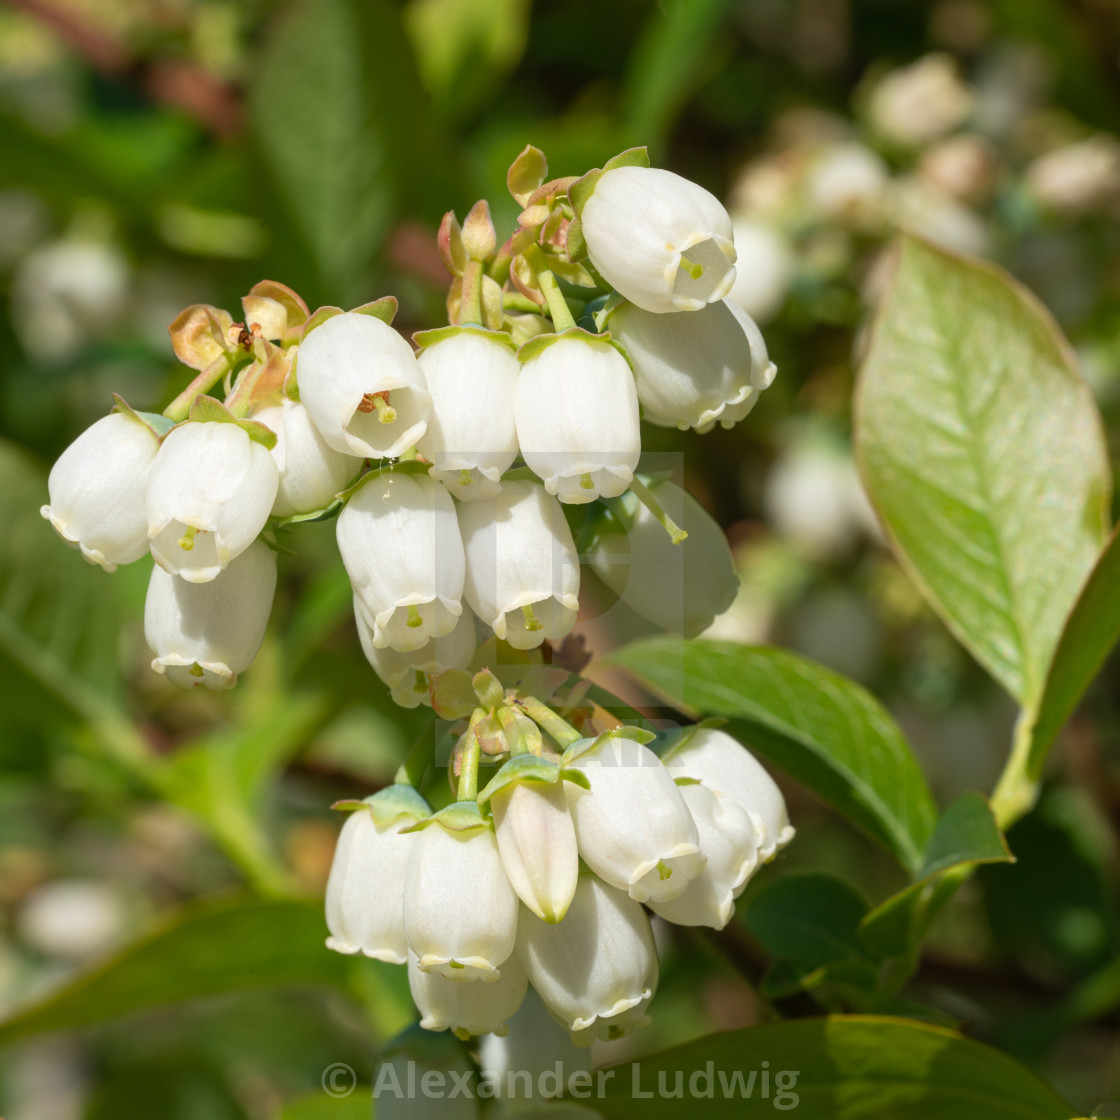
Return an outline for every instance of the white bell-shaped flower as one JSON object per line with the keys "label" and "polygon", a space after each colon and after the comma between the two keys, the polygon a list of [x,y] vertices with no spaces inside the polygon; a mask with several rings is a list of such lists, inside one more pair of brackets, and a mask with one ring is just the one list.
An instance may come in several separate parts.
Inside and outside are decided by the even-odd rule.
{"label": "white bell-shaped flower", "polygon": [[588,778],[589,790],[570,782],[564,786],[575,827],[579,853],[589,867],[607,882],[623,890],[638,902],[667,901],[680,895],[705,866],[696,824],[670,772],[642,742],[610,732],[574,744],[565,755],[565,766],[579,770]]}
{"label": "white bell-shaped flower", "polygon": [[153,567],[145,603],[144,628],[146,642],[156,655],[151,667],[182,688],[193,688],[200,684],[213,691],[233,687],[239,674],[251,666],[264,638],[276,584],[276,563],[274,554],[263,541],[257,541],[233,560],[216,578],[202,584],[180,579],[157,566]]}
{"label": "white bell-shaped flower", "polygon": [[700,783],[687,783],[678,787],[697,825],[701,848],[707,860],[704,870],[689,883],[684,893],[669,901],[649,903],[651,909],[661,917],[675,924],[723,929],[733,916],[735,899],[742,893],[750,876],[758,865],[757,839],[753,821],[744,809],[730,796],[712,790]]}
{"label": "white bell-shaped flower", "polygon": [[755,826],[760,862],[766,862],[793,839],[796,830],[790,825],[786,804],[779,788],[767,771],[741,743],[722,730],[702,727],[696,729],[680,746],[666,755],[664,765],[674,778],[687,777],[696,779],[711,789],[728,795],[747,811]]}
{"label": "white bell-shaped flower", "polygon": [[628,488],[641,453],[638,400],[632,373],[623,355],[608,342],[580,332],[558,338],[527,359],[517,382],[515,405],[517,436],[525,463],[542,479],[548,492],[569,503],[587,503],[599,497],[617,497]]}
{"label": "white bell-shaped flower", "polygon": [[408,980],[413,999],[421,1015],[420,1027],[433,1031],[450,1030],[463,1041],[472,1036],[492,1034],[501,1036],[509,1032],[508,1022],[518,1010],[527,993],[528,983],[524,968],[514,953],[500,964],[500,977],[492,983],[473,983],[448,978],[438,972],[421,969],[416,953],[410,953],[408,960]]}
{"label": "white bell-shaped flower", "polygon": [[411,347],[392,327],[375,317],[357,312],[336,314],[309,332],[298,349],[297,378],[300,398],[325,441],[337,451],[360,457],[397,457],[416,443],[424,433],[431,401]]}
{"label": "white bell-shaped flower", "polygon": [[542,921],[523,910],[517,934],[517,952],[532,984],[552,1014],[571,1032],[577,1045],[589,1045],[593,1040],[619,1038],[647,1021],[646,1010],[657,986],[659,967],[649,921],[643,908],[626,894],[591,875],[580,875],[575,895],[564,921],[556,926]]}
{"label": "white bell-shaped flower", "polygon": [[280,474],[268,450],[235,422],[186,422],[167,434],[148,473],[145,502],[151,551],[158,566],[198,584],[213,579],[256,539],[267,520],[276,496]]}
{"label": "white bell-shaped flower", "polygon": [[85,559],[112,573],[118,565],[134,562],[149,550],[144,500],[144,488],[148,470],[160,446],[152,429],[125,413],[113,413],[95,422],[67,447],[51,469],[48,481],[49,501],[40,511],[64,541],[80,550]]}
{"label": "white bell-shaped flower", "polygon": [[355,480],[360,464],[350,455],[335,450],[329,446],[315,427],[305,406],[301,403],[285,398],[278,403],[266,405],[253,411],[251,418],[266,425],[277,435],[277,442],[271,453],[279,472],[278,490],[271,512],[275,517],[288,517],[315,512],[328,506],[342,490]]}
{"label": "white bell-shaped flower", "polygon": [[578,875],[578,855],[575,828],[568,808],[563,780],[550,782],[530,781],[511,781],[490,798],[499,853],[509,881],[522,902],[539,918],[557,924],[564,918],[575,892]]}
{"label": "white bell-shaped flower", "polygon": [[417,650],[402,652],[391,647],[377,648],[373,643],[374,627],[361,600],[354,596],[354,613],[362,650],[374,671],[384,684],[389,687],[392,698],[399,706],[410,709],[431,704],[428,675],[452,669],[467,669],[477,647],[474,614],[468,609],[464,609],[451,632],[438,638],[433,638]]}
{"label": "white bell-shaped flower", "polygon": [[708,432],[717,422],[728,429],[750,412],[762,391],[770,386],[776,373],[759,328],[739,306],[725,299],[694,312],[654,314],[632,304],[623,304],[608,318],[609,331],[626,349],[633,364],[636,387],[645,420],[658,425]]}
{"label": "white bell-shaped flower", "polygon": [[669,517],[689,534],[680,544],[674,544],[663,526],[648,508],[633,498],[634,520],[628,531],[601,532],[590,554],[590,566],[609,588],[637,613],[667,631],[694,638],[730,607],[739,590],[739,578],[723,530],[689,493],[667,480],[650,489]]}
{"label": "white bell-shaped flower", "polygon": [[444,484],[455,497],[465,501],[493,497],[501,490],[500,476],[514,463],[518,450],[513,404],[520,367],[507,337],[480,329],[461,328],[422,347],[418,361],[433,403],[426,430],[417,445],[421,454],[432,463],[430,475]]}
{"label": "white bell-shaped flower", "polygon": [[409,947],[416,955],[419,969],[437,972],[451,980],[497,982],[503,965],[514,950],[518,917],[518,900],[506,876],[491,827],[484,826],[460,830],[448,828],[437,819],[419,832],[409,863],[404,899],[405,931]]}
{"label": "white bell-shaped flower", "polygon": [[467,562],[464,595],[472,610],[501,638],[517,649],[534,649],[546,639],[556,642],[573,628],[579,607],[579,561],[572,535],[559,503],[537,483],[508,480],[495,498],[458,505],[458,515]]}
{"label": "white bell-shaped flower", "polygon": [[444,488],[431,478],[402,471],[385,471],[368,477],[339,514],[336,531],[339,550],[354,590],[364,606],[375,648],[391,647],[403,652],[421,649],[430,639],[450,634],[462,612],[465,560],[454,503]]}
{"label": "white bell-shaped flower", "polygon": [[340,833],[326,888],[326,919],[330,935],[326,947],[344,954],[358,954],[397,964],[405,963],[408,955],[403,918],[403,895],[409,856],[419,834],[402,831],[431,813],[423,798],[409,787],[394,786],[368,799],[366,804],[351,811]]}
{"label": "white bell-shaped flower", "polygon": [[582,209],[581,221],[589,258],[606,281],[628,300],[651,312],[693,311],[726,297],[734,283],[736,254],[731,219],[722,203],[704,188],[667,170],[624,165],[602,173]]}

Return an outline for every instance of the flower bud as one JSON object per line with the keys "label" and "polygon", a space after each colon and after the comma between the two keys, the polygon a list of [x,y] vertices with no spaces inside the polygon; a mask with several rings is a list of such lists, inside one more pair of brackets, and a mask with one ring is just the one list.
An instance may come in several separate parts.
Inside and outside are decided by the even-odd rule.
{"label": "flower bud", "polygon": [[575,830],[567,804],[563,779],[551,783],[536,781],[511,781],[490,799],[498,848],[507,877],[522,902],[539,918],[552,923],[563,921],[575,891],[578,874],[578,856]]}
{"label": "flower bud", "polygon": [[325,941],[328,948],[346,954],[361,954],[395,964],[404,964],[408,957],[403,918],[403,898],[408,859],[419,835],[400,831],[429,815],[430,809],[419,794],[407,786],[393,786],[366,800],[366,805],[351,811],[341,830],[326,889],[326,919],[331,936]]}
{"label": "flower bud", "polygon": [[723,530],[689,493],[667,480],[649,488],[671,519],[689,534],[680,544],[674,544],[662,525],[646,506],[633,499],[634,521],[627,532],[601,531],[589,558],[590,565],[603,582],[637,613],[669,633],[679,633],[690,638],[699,635],[730,607],[739,590],[739,578]]}
{"label": "flower bud", "polygon": [[564,921],[557,925],[546,923],[523,911],[517,934],[517,952],[532,984],[552,1014],[571,1032],[576,1045],[587,1045],[596,1039],[619,1038],[647,1021],[646,1010],[658,983],[658,961],[648,918],[640,905],[618,890],[591,875],[580,875],[575,895]]}
{"label": "flower bud", "polygon": [[404,898],[404,921],[407,940],[421,970],[437,972],[453,981],[499,981],[503,965],[513,952],[518,918],[518,900],[504,872],[493,831],[487,825],[455,831],[436,819],[418,833],[408,867]]}
{"label": "flower bud", "polygon": [[578,610],[579,562],[571,532],[559,503],[537,483],[507,481],[495,498],[458,505],[458,515],[467,562],[464,596],[474,612],[503,640],[518,649],[534,649],[546,639],[556,641],[572,630]]}
{"label": "flower bud", "polygon": [[744,809],[728,795],[714,791],[700,783],[687,783],[678,787],[697,825],[701,848],[707,860],[704,870],[689,883],[683,894],[667,902],[650,902],[650,908],[661,917],[676,924],[724,929],[734,913],[734,903],[758,864],[757,840],[753,821]]}
{"label": "flower bud", "polygon": [[145,605],[144,629],[146,642],[156,655],[151,667],[182,688],[193,688],[199,684],[215,691],[233,687],[239,674],[251,666],[264,638],[276,584],[276,561],[273,553],[263,541],[257,541],[233,560],[225,570],[207,583],[195,583],[176,577],[158,566],[153,567]]}
{"label": "flower bud", "polygon": [[462,612],[464,554],[454,504],[444,488],[427,476],[387,471],[365,480],[338,517],[336,535],[343,562],[373,631],[372,643],[375,648],[390,646],[404,653],[422,648],[430,639],[450,634]]}
{"label": "flower bud", "polygon": [[796,831],[790,824],[784,799],[779,788],[767,772],[748,750],[733,737],[719,729],[699,727],[677,748],[665,756],[665,767],[676,777],[694,778],[712,790],[729,796],[745,809],[754,823],[760,862],[766,862],[793,839]]}
{"label": "flower bud", "polygon": [[420,1024],[424,1029],[435,1031],[450,1030],[463,1041],[472,1036],[492,1034],[503,1036],[509,1032],[508,1021],[514,1016],[526,995],[528,983],[524,968],[514,954],[500,964],[500,976],[492,983],[474,983],[448,978],[438,972],[422,970],[415,953],[410,953],[408,959],[408,980],[413,999],[422,1016]]}
{"label": "flower bud", "polygon": [[581,770],[588,780],[589,790],[570,782],[564,786],[575,827],[579,853],[592,870],[609,884],[628,892],[637,902],[666,901],[683,893],[689,881],[701,872],[705,863],[695,823],[671,773],[651,751],[640,742],[609,731],[592,740],[582,740],[570,747],[564,758],[568,768]]}
{"label": "flower bud", "polygon": [[418,358],[433,403],[425,434],[418,441],[418,450],[433,464],[429,473],[456,497],[464,501],[492,497],[501,490],[500,476],[513,464],[518,452],[513,403],[520,367],[506,337],[479,329],[462,329],[425,345]]}
{"label": "flower bud", "polygon": [[284,398],[281,402],[253,410],[252,418],[264,424],[277,435],[277,442],[271,453],[279,472],[279,485],[271,512],[273,516],[284,517],[312,513],[328,506],[356,477],[359,467],[353,456],[339,452],[330,447],[312,423],[307,409],[300,403]]}
{"label": "flower bud", "polygon": [[148,551],[147,521],[144,510],[144,488],[147,472],[160,446],[155,435],[145,424],[124,413],[113,413],[95,422],[71,443],[53,465],[48,480],[49,502],[40,512],[70,546],[80,548],[83,557],[112,573],[118,565],[134,562]]}
{"label": "flower bud", "polygon": [[268,450],[234,422],[186,422],[167,434],[150,469],[144,494],[151,551],[157,564],[167,571],[199,584],[213,579],[256,539],[267,520],[277,493],[279,472]]}
{"label": "flower bud", "polygon": [[633,363],[637,393],[646,421],[663,426],[709,432],[717,422],[727,429],[747,416],[757,401],[760,393],[772,383],[776,372],[758,327],[739,306],[724,300],[697,311],[661,315],[644,311],[632,304],[622,305],[609,319],[611,333],[626,348]]}
{"label": "flower bud", "polygon": [[410,345],[390,326],[374,316],[353,311],[332,316],[307,334],[297,353],[297,381],[301,400],[327,444],[337,451],[360,457],[397,457],[417,442],[424,433],[431,402]]}
{"label": "flower bud", "polygon": [[693,311],[725,297],[734,283],[736,254],[731,220],[722,204],[709,191],[670,171],[624,165],[602,173],[581,212],[581,224],[590,259],[607,282],[632,303],[651,312]]}
{"label": "flower bud", "polygon": [[516,388],[515,410],[518,442],[526,464],[543,480],[547,491],[565,502],[583,504],[600,497],[617,497],[628,488],[641,453],[638,401],[633,377],[625,359],[610,343],[579,333],[558,338],[524,362]]}
{"label": "flower bud", "polygon": [[431,704],[428,675],[452,669],[467,669],[477,647],[474,614],[468,609],[464,609],[451,632],[438,638],[431,639],[417,650],[402,652],[391,647],[377,648],[373,643],[373,625],[360,598],[354,596],[354,610],[356,623],[363,652],[380,680],[389,687],[392,698],[399,706],[410,709]]}

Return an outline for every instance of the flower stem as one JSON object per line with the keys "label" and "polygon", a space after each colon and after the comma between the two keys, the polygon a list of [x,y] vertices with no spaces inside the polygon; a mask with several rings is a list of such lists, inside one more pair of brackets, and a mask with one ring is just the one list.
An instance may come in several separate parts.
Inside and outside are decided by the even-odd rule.
{"label": "flower stem", "polygon": [[519,697],[516,702],[525,714],[554,740],[562,748],[566,748],[584,736],[555,712],[543,703],[533,697]]}
{"label": "flower stem", "polygon": [[478,774],[481,751],[481,747],[477,732],[477,727],[487,714],[483,708],[476,708],[472,714],[467,732],[460,741],[461,751],[461,765],[457,795],[457,801],[473,801],[477,799],[478,787]]}
{"label": "flower stem", "polygon": [[543,251],[537,246],[532,246],[525,252],[525,257],[535,274],[540,288],[546,299],[549,314],[558,333],[576,327],[575,319],[560,289],[555,276],[548,267],[547,258]]}
{"label": "flower stem", "polygon": [[686,539],[688,534],[674,522],[649,490],[635,476],[630,483],[630,489],[638,500],[646,507],[668,533],[673,544],[678,545]]}
{"label": "flower stem", "polygon": [[190,383],[163,411],[163,415],[177,423],[186,420],[193,402],[199,397],[207,393],[232,370],[236,357],[227,354],[216,359],[196,376]]}
{"label": "flower stem", "polygon": [[483,262],[471,260],[465,266],[462,281],[459,315],[459,324],[482,324],[482,286]]}

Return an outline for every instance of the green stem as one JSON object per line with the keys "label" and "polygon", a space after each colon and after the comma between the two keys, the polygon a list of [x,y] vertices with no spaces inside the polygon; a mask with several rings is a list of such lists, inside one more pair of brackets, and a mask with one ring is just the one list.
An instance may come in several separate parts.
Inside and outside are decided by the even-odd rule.
{"label": "green stem", "polygon": [[427,767],[433,756],[433,720],[425,729],[410,749],[405,759],[395,773],[394,783],[407,785],[419,791]]}
{"label": "green stem", "polygon": [[1017,722],[1011,751],[991,798],[991,804],[1001,830],[1005,831],[1034,807],[1039,789],[1039,782],[1030,776],[1028,768],[1034,719],[1033,714],[1024,708]]}
{"label": "green stem", "polygon": [[477,707],[472,714],[469,726],[461,741],[461,767],[457,795],[457,801],[473,801],[477,799],[478,787],[478,773],[480,761],[481,747],[477,732],[478,724],[487,716],[485,710]]}
{"label": "green stem", "polygon": [[525,714],[554,740],[562,748],[566,748],[584,736],[555,712],[543,703],[533,697],[519,697],[516,702]]}
{"label": "green stem", "polygon": [[525,258],[534,272],[542,292],[546,298],[549,314],[558,333],[575,327],[576,321],[560,289],[555,276],[548,267],[547,257],[538,246],[532,246],[525,252]]}
{"label": "green stem", "polygon": [[673,521],[650,491],[635,476],[630,483],[630,489],[638,500],[645,506],[668,533],[673,544],[678,545],[686,539],[688,534]]}
{"label": "green stem", "polygon": [[483,266],[482,262],[472,260],[467,262],[463,273],[459,317],[459,324],[482,324],[482,284]]}
{"label": "green stem", "polygon": [[198,397],[207,393],[229,373],[237,361],[237,356],[228,354],[218,358],[198,374],[190,383],[163,411],[163,415],[177,423],[187,419],[191,406]]}

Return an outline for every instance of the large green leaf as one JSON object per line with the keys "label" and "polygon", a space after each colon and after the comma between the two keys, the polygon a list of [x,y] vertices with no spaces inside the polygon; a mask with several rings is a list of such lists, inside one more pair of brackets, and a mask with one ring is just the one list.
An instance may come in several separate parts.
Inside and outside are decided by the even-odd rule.
{"label": "large green leaf", "polygon": [[403,980],[399,969],[341,956],[324,948],[325,928],[321,904],[297,900],[266,900],[240,897],[192,904],[176,914],[153,933],[125,948],[117,956],[0,1023],[0,1046],[39,1033],[82,1028],[144,1010],[200,997],[266,986],[314,986],[352,987],[352,969],[361,968],[377,975],[387,1015],[406,998],[400,990]]}
{"label": "large green leaf", "polygon": [[1065,620],[1101,546],[1107,527],[1110,475],[1099,412],[1056,325],[1034,298],[997,267],[951,256],[923,242],[902,237],[858,388],[856,442],[863,478],[901,562],[955,634],[1012,695],[1029,708],[1039,696]]}
{"label": "large green leaf", "polygon": [[1030,734],[1029,775],[1033,778],[1040,776],[1047,751],[1101,667],[1105,659],[1120,639],[1120,532],[1115,532],[1097,562],[1066,623],[1052,660]]}
{"label": "large green leaf", "polygon": [[[1001,1052],[948,1030],[888,1017],[838,1016],[790,1021],[710,1036],[610,1070],[603,1097],[589,1102],[611,1120],[675,1120],[690,1108],[712,1120],[767,1117],[789,1110],[812,1120],[1028,1120],[1068,1120],[1077,1114],[1032,1073]],[[660,1090],[660,1076],[671,1093],[680,1082],[681,1098],[668,1097]]]}
{"label": "large green leaf", "polygon": [[860,686],[807,659],[782,650],[720,642],[659,638],[633,644],[610,656],[609,661],[621,665],[670,702],[702,714],[726,716],[734,720],[729,729],[752,750],[779,765],[879,841],[911,871],[919,868],[937,813],[924,778],[901,731],[883,707]]}

